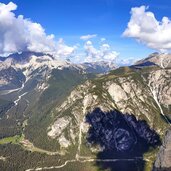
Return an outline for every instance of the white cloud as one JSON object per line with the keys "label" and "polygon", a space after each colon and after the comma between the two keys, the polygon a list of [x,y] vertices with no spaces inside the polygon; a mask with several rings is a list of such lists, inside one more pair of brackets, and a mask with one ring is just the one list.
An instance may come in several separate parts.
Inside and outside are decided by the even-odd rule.
{"label": "white cloud", "polygon": [[71,57],[74,53],[77,47],[75,46],[71,47],[66,45],[63,39],[61,37],[57,43],[57,49],[59,50],[57,50],[55,55],[58,57],[66,58]]}
{"label": "white cloud", "polygon": [[82,40],[87,40],[97,37],[97,34],[88,35],[90,34],[86,35],[84,35],[79,38]]}
{"label": "white cloud", "polygon": [[109,44],[104,44],[100,45],[100,47],[98,49],[94,47],[92,42],[91,41],[87,41],[84,46],[85,51],[84,62],[91,62],[104,61],[113,62],[119,54],[120,53],[116,53],[118,52],[112,50]]}
{"label": "white cloud", "polygon": [[7,4],[0,3],[0,54],[13,53],[15,52],[26,51],[45,52],[53,54],[62,57],[66,57],[71,55],[75,49],[75,47],[70,47],[64,44],[63,40],[59,40],[57,43],[54,39],[54,35],[53,34],[49,35],[46,34],[44,28],[38,23],[33,22],[29,19],[25,19],[23,15],[15,16],[14,12],[17,8],[17,5],[11,2],[6,5]]}
{"label": "white cloud", "polygon": [[138,41],[146,45],[151,48],[162,51],[166,51],[171,49],[171,20],[167,17],[163,17],[161,21],[158,21],[155,17],[154,13],[147,11],[148,9],[148,7],[142,6],[140,7],[136,7],[131,9],[131,17],[126,30],[124,31],[123,36],[135,38]]}
{"label": "white cloud", "polygon": [[101,40],[100,38],[101,42],[105,42],[106,40],[106,38],[101,38]]}
{"label": "white cloud", "polygon": [[[33,22],[29,19],[25,18],[22,15],[16,16],[14,12],[17,8],[17,5],[11,2],[7,4],[0,3],[0,54],[5,54],[17,52],[28,51],[43,52],[52,54],[57,57],[66,59],[67,58],[71,58],[81,62],[86,61],[86,62],[105,61],[114,61],[118,54],[117,52],[113,51],[111,47],[108,44],[104,43],[105,39],[101,39],[100,46],[101,47],[95,48],[92,42],[88,40],[97,36],[96,34],[90,35],[81,36],[81,40],[87,40],[85,43],[83,49],[76,46],[67,46],[62,38],[55,42],[55,38],[53,34],[47,35],[43,27],[38,23]],[[75,52],[77,48],[78,52]]]}

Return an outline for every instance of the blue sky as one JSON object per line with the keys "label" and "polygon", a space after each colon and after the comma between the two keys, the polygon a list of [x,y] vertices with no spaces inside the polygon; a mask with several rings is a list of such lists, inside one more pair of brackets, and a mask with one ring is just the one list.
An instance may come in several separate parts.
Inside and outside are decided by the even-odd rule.
{"label": "blue sky", "polygon": [[[97,37],[91,40],[96,48],[99,44],[101,38],[106,38],[106,42],[116,51],[119,52],[121,58],[141,58],[145,57],[150,53],[156,51],[138,42],[132,38],[123,37],[122,34],[127,27],[127,25],[130,19],[130,11],[132,7],[139,7],[143,5],[149,6],[149,10],[155,14],[156,19],[160,21],[163,16],[168,16],[166,17],[171,18],[171,0],[12,0],[18,7],[14,13],[17,15],[23,14],[25,18],[29,18],[33,21],[41,24],[45,30],[47,34],[54,34],[56,39],[60,38],[64,39],[66,44],[72,46],[79,43],[80,52],[85,42],[80,40],[80,36],[90,34],[97,34]],[[9,0],[1,0],[1,2],[6,4],[10,2]]]}

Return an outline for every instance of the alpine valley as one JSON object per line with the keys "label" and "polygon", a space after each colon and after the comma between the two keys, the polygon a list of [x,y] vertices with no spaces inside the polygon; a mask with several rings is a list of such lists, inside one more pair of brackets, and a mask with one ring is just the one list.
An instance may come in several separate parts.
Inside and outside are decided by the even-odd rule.
{"label": "alpine valley", "polygon": [[23,52],[21,53],[12,54],[5,58],[0,57],[0,170],[5,171],[22,171],[45,170],[76,171],[95,171],[99,170],[112,171],[167,171],[171,170],[171,132],[170,128],[171,122],[171,55],[154,53],[147,58],[139,61],[133,65],[118,68],[113,64],[105,62],[76,64],[73,64],[69,61],[64,61],[57,59],[53,56],[48,54],[33,52]]}

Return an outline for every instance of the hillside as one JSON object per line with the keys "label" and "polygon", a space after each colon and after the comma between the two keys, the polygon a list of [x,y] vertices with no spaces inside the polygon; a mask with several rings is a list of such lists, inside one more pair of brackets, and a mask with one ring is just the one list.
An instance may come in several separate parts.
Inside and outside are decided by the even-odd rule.
{"label": "hillside", "polygon": [[[0,92],[0,107],[1,111],[0,130],[0,134],[1,138],[0,143],[0,167],[6,170],[37,170],[41,169],[45,170],[49,169],[82,171],[83,166],[86,170],[93,171],[100,169],[105,170],[109,169],[117,171],[123,166],[122,170],[129,171],[143,170],[147,171],[151,170],[158,150],[166,131],[170,124],[171,102],[171,70],[168,68],[162,68],[156,65],[140,67],[136,65],[129,67],[121,67],[103,75],[96,75],[86,72],[79,67],[68,63],[63,63],[62,67],[58,65],[58,61],[56,61],[56,66],[52,67],[53,62],[46,62],[53,60],[51,56],[40,57],[36,57],[34,61],[37,65],[32,65],[27,61],[24,66],[23,60],[18,60],[21,62],[13,62],[11,65],[16,72],[14,72],[14,79],[18,70],[22,75],[20,83],[8,80],[3,84],[7,89],[2,88]],[[29,58],[30,63],[34,57]],[[0,78],[4,81],[4,76]]]}

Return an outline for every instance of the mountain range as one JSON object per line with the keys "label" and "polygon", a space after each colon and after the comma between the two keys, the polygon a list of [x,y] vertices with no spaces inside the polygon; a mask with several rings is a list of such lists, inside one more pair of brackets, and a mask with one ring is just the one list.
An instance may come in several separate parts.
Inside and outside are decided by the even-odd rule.
{"label": "mountain range", "polygon": [[31,171],[32,170],[54,170],[93,171],[97,170],[126,171],[158,171],[171,168],[171,156],[167,153],[170,148],[171,150],[169,141],[171,137],[170,131],[171,117],[171,54],[164,54],[154,53],[130,66],[122,67],[117,67],[112,63],[102,62],[74,64],[69,61],[60,60],[51,55],[42,53],[32,52],[24,52],[20,53],[12,54],[5,58],[0,57],[0,167],[3,170]]}

